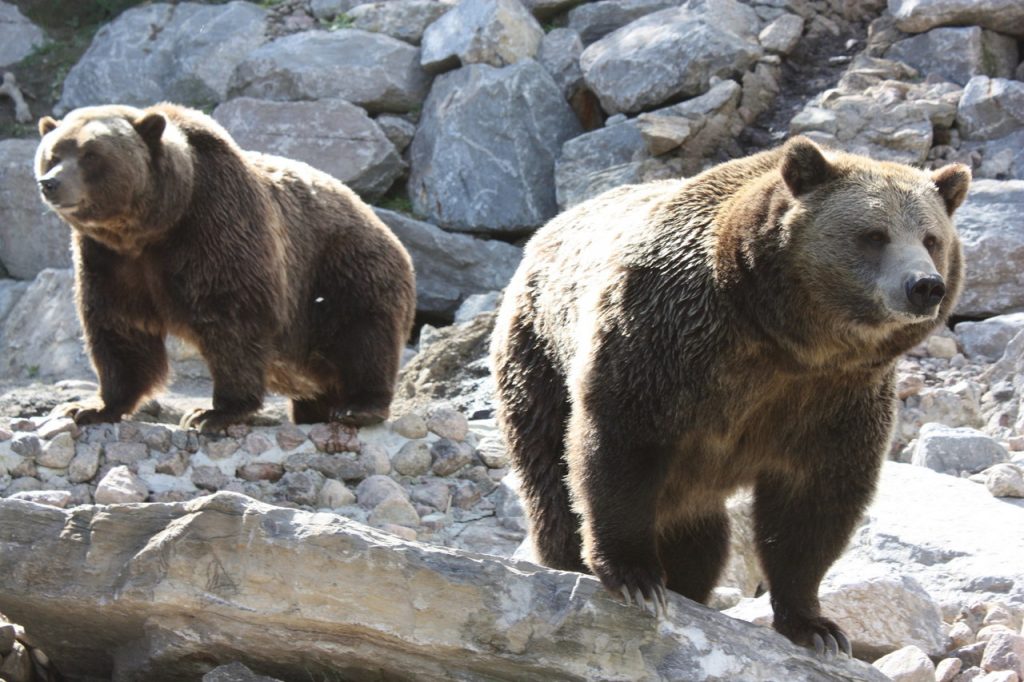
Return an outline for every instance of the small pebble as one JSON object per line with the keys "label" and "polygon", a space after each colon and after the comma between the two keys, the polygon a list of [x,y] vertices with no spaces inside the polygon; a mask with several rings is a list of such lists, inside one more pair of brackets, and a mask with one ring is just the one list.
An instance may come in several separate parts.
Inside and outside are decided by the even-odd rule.
{"label": "small pebble", "polygon": [[468,421],[462,413],[447,405],[442,404],[431,407],[427,412],[426,425],[428,430],[443,438],[447,438],[454,441],[463,441],[468,433],[469,426]]}
{"label": "small pebble", "polygon": [[409,439],[418,439],[425,438],[428,434],[427,423],[423,417],[415,413],[411,413],[402,416],[391,423],[391,428],[394,433]]}

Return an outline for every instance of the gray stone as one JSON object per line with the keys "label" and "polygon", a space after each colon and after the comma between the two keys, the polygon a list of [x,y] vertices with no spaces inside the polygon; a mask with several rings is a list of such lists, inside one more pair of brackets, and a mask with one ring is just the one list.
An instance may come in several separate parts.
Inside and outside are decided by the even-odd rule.
{"label": "gray stone", "polygon": [[337,16],[345,13],[349,10],[364,3],[363,0],[311,0],[310,4],[310,8],[315,17],[322,20],[332,20]]}
{"label": "gray stone", "polygon": [[1009,461],[1009,454],[1000,443],[982,432],[967,427],[953,428],[935,422],[923,425],[912,458],[912,464],[926,467],[940,473],[952,473],[958,476],[960,472],[977,473],[994,464]]}
{"label": "gray stone", "polygon": [[59,434],[44,445],[42,451],[37,457],[37,461],[40,465],[52,468],[60,469],[67,468],[70,464],[75,455],[75,443],[70,433],[64,432]]}
{"label": "gray stone", "polygon": [[583,75],[580,67],[579,60],[583,50],[583,43],[579,35],[575,30],[566,28],[557,28],[545,34],[541,43],[537,59],[547,70],[557,84],[562,90],[564,96],[568,99],[583,85]]}
{"label": "gray stone", "polygon": [[935,666],[926,653],[916,646],[910,645],[886,655],[875,661],[873,665],[895,682],[935,682]]}
{"label": "gray stone", "polygon": [[1005,136],[991,140],[979,141],[978,140],[961,142],[961,153],[972,154],[976,153],[981,155],[981,164],[973,170],[975,179],[985,178],[1005,180],[1010,179],[1024,180],[1024,127]]}
{"label": "gray stone", "polygon": [[232,96],[250,96],[260,99],[289,100],[344,99],[371,112],[407,112],[421,105],[429,85],[429,78],[419,65],[419,50],[411,45],[385,35],[354,29],[344,29],[330,32],[316,31],[293,34],[277,39],[246,55],[231,78],[230,91]]}
{"label": "gray stone", "polygon": [[414,486],[410,495],[412,501],[421,504],[426,505],[442,512],[446,512],[449,508],[452,496],[451,491],[447,483],[442,479],[434,479],[424,482],[422,485]]}
{"label": "gray stone", "polygon": [[581,55],[580,64],[587,84],[600,100],[603,109],[610,113],[643,111],[675,98],[696,96],[708,90],[712,77],[727,78],[741,74],[761,56],[762,50],[755,40],[761,25],[752,9],[733,0],[688,0],[681,7],[663,10],[637,20],[589,46]]}
{"label": "gray stone", "polygon": [[405,476],[422,476],[428,472],[432,461],[430,444],[424,441],[409,441],[401,447],[391,460],[391,465],[396,472]]}
{"label": "gray stone", "polygon": [[60,508],[65,508],[71,500],[72,496],[71,492],[64,490],[36,490],[34,491],[24,491],[16,493],[10,496],[13,499],[19,499],[43,505]]}
{"label": "gray stone", "polygon": [[533,15],[539,19],[546,19],[560,14],[576,5],[580,4],[586,0],[522,0],[523,4],[530,10]]}
{"label": "gray stone", "polygon": [[885,53],[886,58],[900,61],[916,69],[924,76],[934,75],[965,86],[972,77],[980,75],[1004,78],[1011,78],[1017,63],[1017,46],[1015,40],[1007,36],[975,26],[952,28],[938,28],[894,43]]}
{"label": "gray stone", "polygon": [[202,682],[281,682],[277,678],[273,678],[256,674],[243,664],[239,662],[234,662],[229,664],[219,666],[202,676]]}
{"label": "gray stone", "polygon": [[399,153],[403,152],[411,142],[415,134],[416,128],[414,124],[402,117],[395,115],[384,114],[377,117],[375,121],[386,137],[391,141],[395,148]]}
{"label": "gray stone", "polygon": [[416,528],[419,524],[420,518],[415,509],[409,501],[403,497],[393,496],[386,498],[373,508],[368,518],[368,523],[375,526],[381,527],[391,524],[412,528]]}
{"label": "gray stone", "polygon": [[266,11],[249,2],[234,1],[223,5],[210,5],[188,2],[174,4],[160,3],[128,9],[98,31],[90,47],[65,78],[62,98],[54,108],[59,114],[80,106],[115,102],[131,105],[146,106],[165,100],[192,105],[208,105],[226,99],[229,79],[239,62],[250,52],[264,43]]}
{"label": "gray stone", "polygon": [[700,158],[716,151],[726,139],[735,138],[743,128],[743,121],[735,114],[743,92],[741,86],[732,80],[723,80],[704,94],[681,103],[642,114],[636,118],[636,123],[651,155],[659,155],[680,147],[684,147],[684,157]]}
{"label": "gray stone", "polygon": [[326,479],[323,474],[314,470],[308,469],[303,471],[289,472],[285,473],[277,484],[279,494],[287,501],[302,505],[317,506],[320,491]]}
{"label": "gray stone", "polygon": [[475,294],[468,296],[455,312],[454,323],[460,323],[470,321],[478,315],[487,312],[492,312],[496,310],[501,300],[502,292],[498,291],[493,291],[481,294]]}
{"label": "gray stone", "polygon": [[0,2],[0,66],[14,64],[30,54],[35,49],[43,45],[46,41],[45,36],[42,30],[21,14],[17,6],[7,2]]}
{"label": "gray stone", "polygon": [[391,425],[392,430],[397,434],[405,438],[414,439],[424,438],[428,435],[428,431],[425,420],[421,415],[414,413],[408,413],[393,421]]}
{"label": "gray stone", "polygon": [[608,182],[607,175],[610,169],[637,168],[639,163],[650,157],[644,139],[636,122],[631,121],[612,125],[574,137],[564,144],[555,166],[555,183],[559,208],[564,210],[617,185],[640,181],[639,172],[627,176],[622,183]]}
{"label": "gray stone", "polygon": [[473,450],[468,444],[456,442],[446,438],[441,438],[432,445],[430,449],[433,461],[432,466],[433,473],[438,476],[452,476],[471,462]]}
{"label": "gray stone", "polygon": [[34,461],[38,458],[42,451],[41,442],[37,435],[30,433],[17,433],[10,442],[11,451],[24,458],[29,460]]}
{"label": "gray stone", "polygon": [[2,326],[3,321],[6,316],[29,287],[29,282],[25,282],[6,279],[0,279],[0,326]]}
{"label": "gray stone", "polygon": [[341,181],[365,198],[371,200],[384,194],[406,169],[394,146],[377,124],[362,109],[343,100],[326,100],[295,102],[277,102],[241,97],[218,106],[213,115],[244,149],[277,155],[305,162]]}
{"label": "gray stone", "polygon": [[350,490],[340,481],[333,479],[326,479],[318,494],[317,506],[329,508],[333,509],[354,504],[356,501],[356,495]]}
{"label": "gray stone", "polygon": [[97,504],[117,504],[139,502],[145,501],[148,491],[145,482],[131,471],[128,467],[122,465],[110,469],[97,485],[95,499]]}
{"label": "gray stone", "polygon": [[45,268],[66,268],[71,267],[70,230],[40,199],[34,175],[34,159],[37,141],[28,139],[0,139],[0,264],[10,276],[19,279],[32,279]]}
{"label": "gray stone", "polygon": [[421,63],[428,72],[435,73],[470,64],[486,64],[499,67],[535,57],[544,34],[540,25],[519,0],[461,0],[455,7],[427,28],[423,35]]}
{"label": "gray stone", "polygon": [[480,239],[469,235],[449,233],[430,223],[414,219],[399,213],[383,209],[374,209],[378,216],[395,233],[412,258],[416,275],[418,312],[446,316],[453,315],[461,303],[471,295],[504,288],[514,273],[522,257],[521,248],[501,241]]}
{"label": "gray stone", "polygon": [[953,328],[958,340],[963,347],[965,354],[970,358],[976,358],[991,362],[1000,359],[1003,355],[1007,345],[1019,332],[1024,331],[1024,313],[1011,313],[993,317],[979,321],[967,321],[959,323]]}
{"label": "gray stone", "polygon": [[136,463],[148,457],[149,453],[147,448],[143,443],[121,442],[107,444],[104,448],[104,453],[108,462],[128,465]]}
{"label": "gray stone", "polygon": [[75,455],[69,464],[68,471],[68,477],[71,483],[83,483],[92,480],[98,471],[100,454],[102,445],[98,443],[86,443],[80,442],[76,444]]}
{"label": "gray stone", "polygon": [[1024,6],[1017,0],[888,0],[888,9],[895,19],[897,28],[908,33],[919,33],[938,26],[957,25],[976,25],[1024,39]]}
{"label": "gray stone", "polygon": [[465,416],[459,411],[447,404],[438,404],[430,407],[427,412],[426,423],[427,429],[440,437],[456,441],[464,441],[468,433],[468,422]]}
{"label": "gray stone", "polygon": [[596,2],[585,2],[574,8],[568,13],[568,27],[578,32],[584,44],[588,45],[600,39],[606,35],[644,16],[662,10],[678,6],[681,0],[600,0]]}
{"label": "gray stone", "polygon": [[784,13],[771,21],[758,35],[758,39],[762,47],[767,51],[782,54],[789,54],[795,47],[801,38],[804,27],[804,19],[800,16],[788,13]]}
{"label": "gray stone", "polygon": [[387,474],[391,472],[391,465],[389,456],[387,450],[380,445],[364,443],[361,448],[358,457],[359,463],[367,476]]}
{"label": "gray stone", "polygon": [[297,426],[291,425],[285,425],[276,432],[275,439],[282,450],[287,451],[295,449],[307,441],[307,436],[305,432]]}
{"label": "gray stone", "polygon": [[384,34],[415,45],[419,45],[427,28],[452,8],[451,4],[434,0],[391,0],[380,2],[373,2],[356,6],[346,12],[347,16],[351,19],[353,28]]}
{"label": "gray stone", "polygon": [[874,158],[923,165],[932,146],[934,128],[949,129],[954,122],[961,89],[952,83],[906,83],[892,79],[897,75],[909,78],[914,72],[907,67],[888,60],[858,58],[857,77],[816,97],[790,121],[790,134],[804,134],[821,143],[850,152],[864,154]]}
{"label": "gray stone", "polygon": [[397,414],[423,412],[436,402],[447,402],[470,418],[489,417],[493,410],[494,384],[489,365],[489,343],[496,313],[483,313],[470,321],[441,329],[432,343],[418,353],[400,370],[392,410]]}
{"label": "gray stone", "polygon": [[608,594],[592,576],[548,570],[531,564],[405,541],[335,516],[272,507],[230,492],[191,501],[146,507],[54,509],[12,500],[0,500],[0,536],[6,540],[0,558],[0,610],[25,627],[58,668],[101,679],[113,670],[130,679],[198,679],[212,667],[243,658],[252,668],[279,671],[284,679],[332,677],[435,679],[777,679],[789,682],[883,680],[881,673],[858,661],[824,659],[767,629],[736,621],[670,593],[667,616],[660,623]]}
{"label": "gray stone", "polygon": [[545,222],[557,212],[553,178],[555,156],[562,143],[580,132],[580,125],[550,75],[537,62],[527,60],[500,69],[478,63],[438,77],[425,104],[417,133],[410,148],[412,168],[408,188],[415,209],[446,229],[500,233],[527,231]]}
{"label": "gray stone", "polygon": [[967,269],[964,287],[956,308],[956,314],[970,318],[981,318],[1024,310],[1024,180],[995,181],[982,179],[973,181],[966,202],[956,213],[956,222],[963,244]]}
{"label": "gray stone", "polygon": [[35,377],[51,377],[92,379],[94,376],[84,350],[80,327],[74,302],[73,275],[70,270],[45,269],[37,276],[0,324],[0,345],[5,351],[0,357],[0,376],[12,378]]}
{"label": "gray stone", "polygon": [[201,489],[215,492],[226,486],[231,479],[217,467],[208,465],[199,465],[192,468],[191,480],[195,486]]}
{"label": "gray stone", "polygon": [[488,436],[481,440],[477,447],[477,452],[481,460],[488,467],[494,469],[500,469],[508,466],[509,462],[507,449],[504,442],[501,438],[493,436]]}
{"label": "gray stone", "polygon": [[976,76],[967,83],[957,109],[957,125],[963,137],[968,140],[986,140],[1000,138],[1024,128],[1024,83],[1004,78],[990,78],[986,76]]}
{"label": "gray stone", "polygon": [[401,485],[387,476],[381,475],[369,476],[359,484],[355,490],[359,506],[370,509],[375,508],[382,502],[390,497],[398,497],[402,499],[407,499],[408,495]]}

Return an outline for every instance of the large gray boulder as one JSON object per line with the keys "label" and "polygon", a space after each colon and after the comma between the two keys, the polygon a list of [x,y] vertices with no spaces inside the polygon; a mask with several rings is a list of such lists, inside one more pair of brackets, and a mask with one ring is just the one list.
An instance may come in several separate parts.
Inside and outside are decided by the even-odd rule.
{"label": "large gray boulder", "polygon": [[1018,62],[1017,42],[1011,37],[975,26],[939,28],[895,42],[885,53],[885,58],[898,60],[916,69],[924,76],[933,75],[965,86],[971,78],[978,75],[1003,78],[1012,78]]}
{"label": "large gray boulder", "polygon": [[354,29],[343,29],[335,31],[313,31],[293,34],[277,39],[246,55],[231,78],[230,89],[231,96],[246,96],[276,100],[312,100],[330,98],[344,99],[371,112],[407,112],[421,105],[429,86],[429,78],[419,65],[419,49],[386,35]]}
{"label": "large gray boulder", "polygon": [[175,4],[160,3],[129,9],[98,31],[90,47],[81,59],[67,74],[61,99],[54,109],[61,114],[76,107],[114,102],[142,106],[165,100],[191,105],[206,105],[225,100],[229,79],[238,63],[250,52],[264,43],[266,11],[251,3],[236,0],[223,5],[211,5],[186,2]]}
{"label": "large gray boulder", "polygon": [[277,102],[242,97],[231,100],[219,106],[213,113],[214,118],[224,126],[243,149],[278,155],[302,161],[339,179],[365,198],[372,199],[383,195],[404,171],[405,166],[391,141],[363,109],[343,100],[325,100],[294,102]]}
{"label": "large gray boulder", "polygon": [[34,175],[34,158],[37,142],[31,139],[0,139],[0,264],[10,276],[19,279],[32,279],[45,268],[67,268],[71,266],[70,229],[41,201]]}
{"label": "large gray boulder", "polygon": [[643,163],[651,157],[636,121],[623,121],[575,137],[567,141],[563,146],[555,167],[555,181],[559,208],[563,210],[621,184],[635,184],[641,182],[643,177]]}
{"label": "large gray boulder", "polygon": [[989,362],[993,362],[1000,359],[1003,355],[1009,342],[1019,333],[1024,330],[1024,312],[994,316],[981,321],[966,321],[956,324],[954,329],[958,342],[962,345],[965,355],[969,358],[979,358]]}
{"label": "large gray boulder", "polygon": [[967,200],[956,213],[956,224],[964,245],[966,269],[966,281],[956,309],[956,315],[972,318],[979,318],[1024,310],[1024,180],[1000,181],[983,179],[973,181]]}
{"label": "large gray boulder", "polygon": [[47,269],[41,272],[20,297],[0,324],[0,346],[4,351],[0,358],[0,377],[22,379],[26,378],[93,379],[93,374],[84,350],[81,330],[74,302],[73,285],[74,277],[70,270]]}
{"label": "large gray boulder", "polygon": [[358,5],[347,11],[347,15],[352,21],[352,28],[384,34],[415,45],[420,45],[425,29],[452,8],[451,4],[437,0],[393,0],[381,2],[372,2]]}
{"label": "large gray boulder", "polygon": [[544,680],[595,679],[686,679],[885,680],[884,676],[860,661],[820,659],[769,629],[739,622],[670,593],[668,615],[661,623],[607,594],[593,576],[544,569],[532,564],[405,541],[338,516],[270,506],[239,494],[223,492],[188,502],[141,505],[80,506],[68,511],[19,500],[0,500],[0,610],[23,626],[56,667],[100,679],[194,680],[214,666],[242,659],[256,672],[285,679],[330,676],[346,678]]}
{"label": "large gray boulder", "polygon": [[919,33],[938,26],[965,26],[976,25],[1020,38],[1024,36],[1024,4],[1017,0],[888,0],[888,10],[895,17],[897,29],[911,33]]}
{"label": "large gray boulder", "polygon": [[398,237],[412,257],[416,274],[418,312],[436,316],[451,317],[465,299],[472,295],[503,289],[511,278],[522,256],[521,248],[500,241],[479,239],[468,235],[449,233],[430,223],[413,219],[397,212],[377,208],[376,213]]}
{"label": "large gray boulder", "polygon": [[713,77],[728,78],[741,74],[761,57],[762,51],[757,39],[761,24],[752,9],[734,0],[689,0],[679,7],[660,11],[636,20],[587,47],[581,56],[580,63],[586,82],[600,100],[603,109],[610,113],[632,113],[652,108],[669,100],[699,95],[708,90]]}
{"label": "large gray boulder", "polygon": [[45,36],[42,30],[25,17],[14,4],[0,1],[0,66],[12,64],[19,61],[30,54],[33,50],[45,43]]}
{"label": "large gray boulder", "polygon": [[583,76],[579,64],[579,59],[583,49],[583,44],[578,33],[572,29],[562,28],[556,28],[545,34],[538,53],[537,61],[545,67],[562,90],[568,100],[583,84]]}
{"label": "large gray boulder", "polygon": [[1024,82],[1002,78],[990,78],[986,76],[976,76],[970,80],[964,90],[957,109],[957,124],[964,138],[970,140],[989,140],[1003,137],[1024,128]]}
{"label": "large gray boulder", "polygon": [[980,167],[974,169],[974,178],[1004,179],[1013,179],[1024,180],[1024,126],[1005,136],[989,140],[975,140],[962,143],[961,149],[980,153],[982,158]]}
{"label": "large gray boulder", "polygon": [[992,465],[1009,461],[1009,454],[999,442],[979,430],[963,427],[953,428],[937,423],[927,423],[922,426],[912,455],[911,464],[926,467],[934,471],[959,476],[961,472],[978,473]]}
{"label": "large gray boulder", "polygon": [[437,78],[424,106],[416,135],[410,148],[411,166],[409,193],[416,210],[444,228],[458,231],[523,232],[543,224],[557,212],[553,176],[555,158],[563,142],[581,133],[580,125],[551,76],[535,61],[527,60],[500,69],[486,65],[470,65]]}
{"label": "large gray boulder", "polygon": [[599,0],[595,2],[585,2],[574,8],[568,13],[568,27],[578,32],[585,45],[590,44],[637,19],[658,11],[678,6],[682,0]]}
{"label": "large gray boulder", "polygon": [[540,25],[519,0],[462,0],[450,11],[427,28],[423,35],[421,63],[432,74],[464,65],[482,63],[500,67],[536,56],[544,33]]}

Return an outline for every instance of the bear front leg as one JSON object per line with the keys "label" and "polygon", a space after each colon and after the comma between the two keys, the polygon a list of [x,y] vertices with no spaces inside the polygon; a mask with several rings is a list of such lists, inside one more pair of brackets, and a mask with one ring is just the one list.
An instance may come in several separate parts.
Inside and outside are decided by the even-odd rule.
{"label": "bear front leg", "polygon": [[183,417],[180,423],[182,428],[193,428],[203,432],[218,432],[233,424],[243,423],[262,406],[265,393],[266,345],[262,340],[246,339],[220,329],[200,337],[200,350],[208,365],[213,381],[212,409],[197,408]]}
{"label": "bear front leg", "polygon": [[835,623],[821,615],[818,594],[819,585],[826,572],[843,551],[874,491],[887,441],[889,419],[885,405],[875,406],[837,406],[833,421],[819,424],[815,434],[804,440],[797,465],[802,470],[794,475],[762,475],[755,485],[754,520],[758,549],[769,581],[775,629],[796,643],[833,654],[840,650],[851,655],[850,641]]}
{"label": "bear front leg", "polygon": [[99,399],[65,405],[61,409],[64,414],[73,418],[77,425],[120,422],[125,414],[132,413],[144,397],[162,385],[168,373],[167,356],[163,337],[124,327],[112,328],[98,326],[86,316],[85,327],[89,354],[99,381]]}
{"label": "bear front leg", "polygon": [[570,421],[567,454],[570,486],[575,510],[582,518],[581,531],[584,557],[589,568],[609,591],[621,595],[627,603],[635,602],[642,608],[657,614],[666,609],[665,576],[658,555],[656,524],[656,504],[662,478],[663,449],[660,445],[644,441],[642,436],[626,437],[622,430],[623,419],[594,419],[575,408]]}

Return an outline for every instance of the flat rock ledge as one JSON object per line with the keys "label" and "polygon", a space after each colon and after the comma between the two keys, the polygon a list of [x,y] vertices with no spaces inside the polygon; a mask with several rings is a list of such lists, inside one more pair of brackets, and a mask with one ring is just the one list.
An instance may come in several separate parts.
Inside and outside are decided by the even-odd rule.
{"label": "flat rock ledge", "polygon": [[330,679],[619,680],[886,680],[884,675],[856,660],[823,661],[766,628],[735,620],[677,596],[671,598],[668,618],[660,622],[609,597],[594,578],[504,559],[409,542],[330,513],[315,513],[271,506],[236,493],[222,492],[186,502],[83,506],[65,510],[11,498],[0,502],[0,610],[17,622],[69,680],[196,680],[218,665],[238,660],[259,673],[291,680],[331,675]]}

